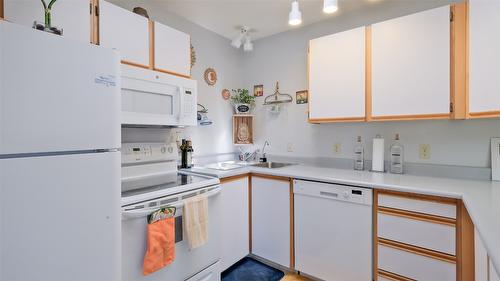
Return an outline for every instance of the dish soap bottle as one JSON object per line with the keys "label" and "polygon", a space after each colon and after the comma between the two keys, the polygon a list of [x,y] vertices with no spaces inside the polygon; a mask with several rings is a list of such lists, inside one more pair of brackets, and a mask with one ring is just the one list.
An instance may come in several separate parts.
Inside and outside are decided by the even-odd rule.
{"label": "dish soap bottle", "polygon": [[357,136],[357,141],[354,148],[354,169],[357,170],[364,170],[364,149],[363,144],[361,138],[361,136]]}
{"label": "dish soap bottle", "polygon": [[399,134],[396,134],[395,137],[394,143],[391,145],[390,150],[390,158],[391,156],[390,165],[390,172],[396,174],[403,174],[404,150],[403,146],[400,142],[400,138]]}

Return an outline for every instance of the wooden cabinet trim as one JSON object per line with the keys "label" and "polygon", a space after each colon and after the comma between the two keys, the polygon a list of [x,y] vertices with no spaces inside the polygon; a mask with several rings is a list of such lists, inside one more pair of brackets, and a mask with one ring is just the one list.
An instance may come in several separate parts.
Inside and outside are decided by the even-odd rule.
{"label": "wooden cabinet trim", "polygon": [[452,4],[450,7],[451,18],[452,18],[450,26],[450,48],[450,72],[451,76],[450,83],[450,99],[452,111],[451,116],[452,119],[466,119],[468,110],[468,24],[468,2],[457,4]]}
{"label": "wooden cabinet trim", "polygon": [[155,49],[155,38],[154,23],[152,20],[148,20],[148,24],[149,40],[149,69],[152,69],[153,71],[155,64],[155,58],[154,53]]}
{"label": "wooden cabinet trim", "polygon": [[290,180],[290,178],[286,177],[270,175],[266,174],[255,173],[251,173],[251,177],[263,178],[266,179],[282,181],[289,182]]}
{"label": "wooden cabinet trim", "polygon": [[99,0],[90,0],[90,21],[91,29],[90,27],[91,32],[90,37],[90,41],[92,44],[99,45]]}
{"label": "wooden cabinet trim", "polygon": [[245,174],[236,175],[223,178],[220,179],[220,183],[222,184],[238,180],[243,178],[247,178],[251,175],[249,173],[245,173]]}
{"label": "wooden cabinet trim", "polygon": [[373,256],[373,260],[372,269],[373,279],[376,281],[378,280],[377,274],[378,268],[378,216],[377,212],[378,206],[378,196],[379,192],[376,188],[373,191],[373,205],[372,216],[373,232],[372,230],[373,244],[372,248]]}
{"label": "wooden cabinet trim", "polygon": [[[398,281],[415,281],[417,280],[413,279],[400,275],[387,271],[380,269],[378,269],[378,276],[391,280]],[[376,278],[375,280],[377,280]]]}
{"label": "wooden cabinet trim", "polygon": [[475,276],[475,253],[474,242],[474,225],[462,201],[457,208],[457,237],[456,241],[457,263],[457,281],[463,281],[474,280]]}
{"label": "wooden cabinet trim", "polygon": [[380,245],[411,253],[443,261],[455,264],[458,262],[456,256],[451,255],[435,251],[420,247],[408,244],[379,237],[378,240],[378,245]]}
{"label": "wooden cabinet trim", "polygon": [[290,267],[291,269],[295,269],[295,237],[294,232],[295,228],[294,221],[294,204],[293,179],[289,178],[290,186],[290,236]]}
{"label": "wooden cabinet trim", "polygon": [[323,123],[342,122],[363,122],[367,119],[364,117],[339,117],[337,118],[308,118],[308,122],[311,123]]}
{"label": "wooden cabinet trim", "polygon": [[406,115],[393,115],[377,116],[373,116],[371,117],[371,121],[402,121],[421,120],[425,120],[446,119],[450,119],[450,114],[448,113],[442,113],[440,114],[428,114]]}
{"label": "wooden cabinet trim", "polygon": [[483,112],[471,112],[469,113],[469,117],[473,119],[482,118],[495,118],[500,117],[500,111],[485,111]]}
{"label": "wooden cabinet trim", "polygon": [[0,0],[0,20],[3,20],[4,18],[4,0]]}
{"label": "wooden cabinet trim", "polygon": [[124,64],[136,67],[147,69],[149,69],[149,66],[140,64],[138,63],[133,62],[124,60],[122,60],[121,63]]}
{"label": "wooden cabinet trim", "polygon": [[445,204],[453,205],[457,205],[459,201],[459,199],[450,198],[437,196],[420,194],[414,193],[410,193],[398,191],[384,190],[378,190],[378,194],[394,196],[412,199],[419,200],[435,202]]}
{"label": "wooden cabinet trim", "polygon": [[455,219],[433,215],[404,210],[386,207],[382,207],[378,206],[378,213],[395,216],[416,220],[433,223],[451,226],[456,227],[457,222]]}
{"label": "wooden cabinet trim", "polygon": [[248,198],[249,216],[248,220],[249,226],[249,253],[252,254],[252,179],[251,174],[248,174],[249,183],[248,186]]}

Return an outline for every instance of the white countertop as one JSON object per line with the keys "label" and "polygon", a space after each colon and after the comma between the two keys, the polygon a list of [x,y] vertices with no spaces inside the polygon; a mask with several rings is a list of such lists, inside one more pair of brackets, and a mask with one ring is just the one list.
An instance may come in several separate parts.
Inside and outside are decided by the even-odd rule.
{"label": "white countertop", "polygon": [[325,168],[302,165],[292,165],[287,167],[271,169],[251,166],[225,171],[196,167],[192,168],[191,172],[206,174],[221,178],[252,172],[301,179],[346,184],[381,189],[432,195],[462,199],[484,243],[490,257],[496,269],[500,273],[500,182],[451,179],[447,178],[427,177],[408,175],[400,175],[341,169]]}

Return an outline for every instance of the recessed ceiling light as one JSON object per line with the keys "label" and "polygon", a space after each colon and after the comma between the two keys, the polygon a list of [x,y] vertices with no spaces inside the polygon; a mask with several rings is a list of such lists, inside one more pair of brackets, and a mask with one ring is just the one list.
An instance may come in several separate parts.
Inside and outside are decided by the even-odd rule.
{"label": "recessed ceiling light", "polygon": [[297,0],[296,0],[292,2],[291,6],[291,10],[289,14],[289,24],[293,26],[300,25],[302,22],[302,17],[301,13],[299,9],[299,4]]}
{"label": "recessed ceiling light", "polygon": [[324,0],[323,11],[325,13],[330,14],[336,12],[338,9],[338,0]]}

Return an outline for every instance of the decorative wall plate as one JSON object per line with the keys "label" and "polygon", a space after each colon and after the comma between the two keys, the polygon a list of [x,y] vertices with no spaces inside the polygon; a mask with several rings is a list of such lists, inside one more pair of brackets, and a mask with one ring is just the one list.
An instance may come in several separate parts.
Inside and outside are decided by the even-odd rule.
{"label": "decorative wall plate", "polygon": [[228,100],[230,98],[231,94],[229,90],[227,89],[223,89],[221,93],[222,96],[224,100]]}
{"label": "decorative wall plate", "polygon": [[207,68],[204,73],[204,78],[207,84],[211,86],[215,85],[217,81],[217,75],[216,71],[212,68]]}

